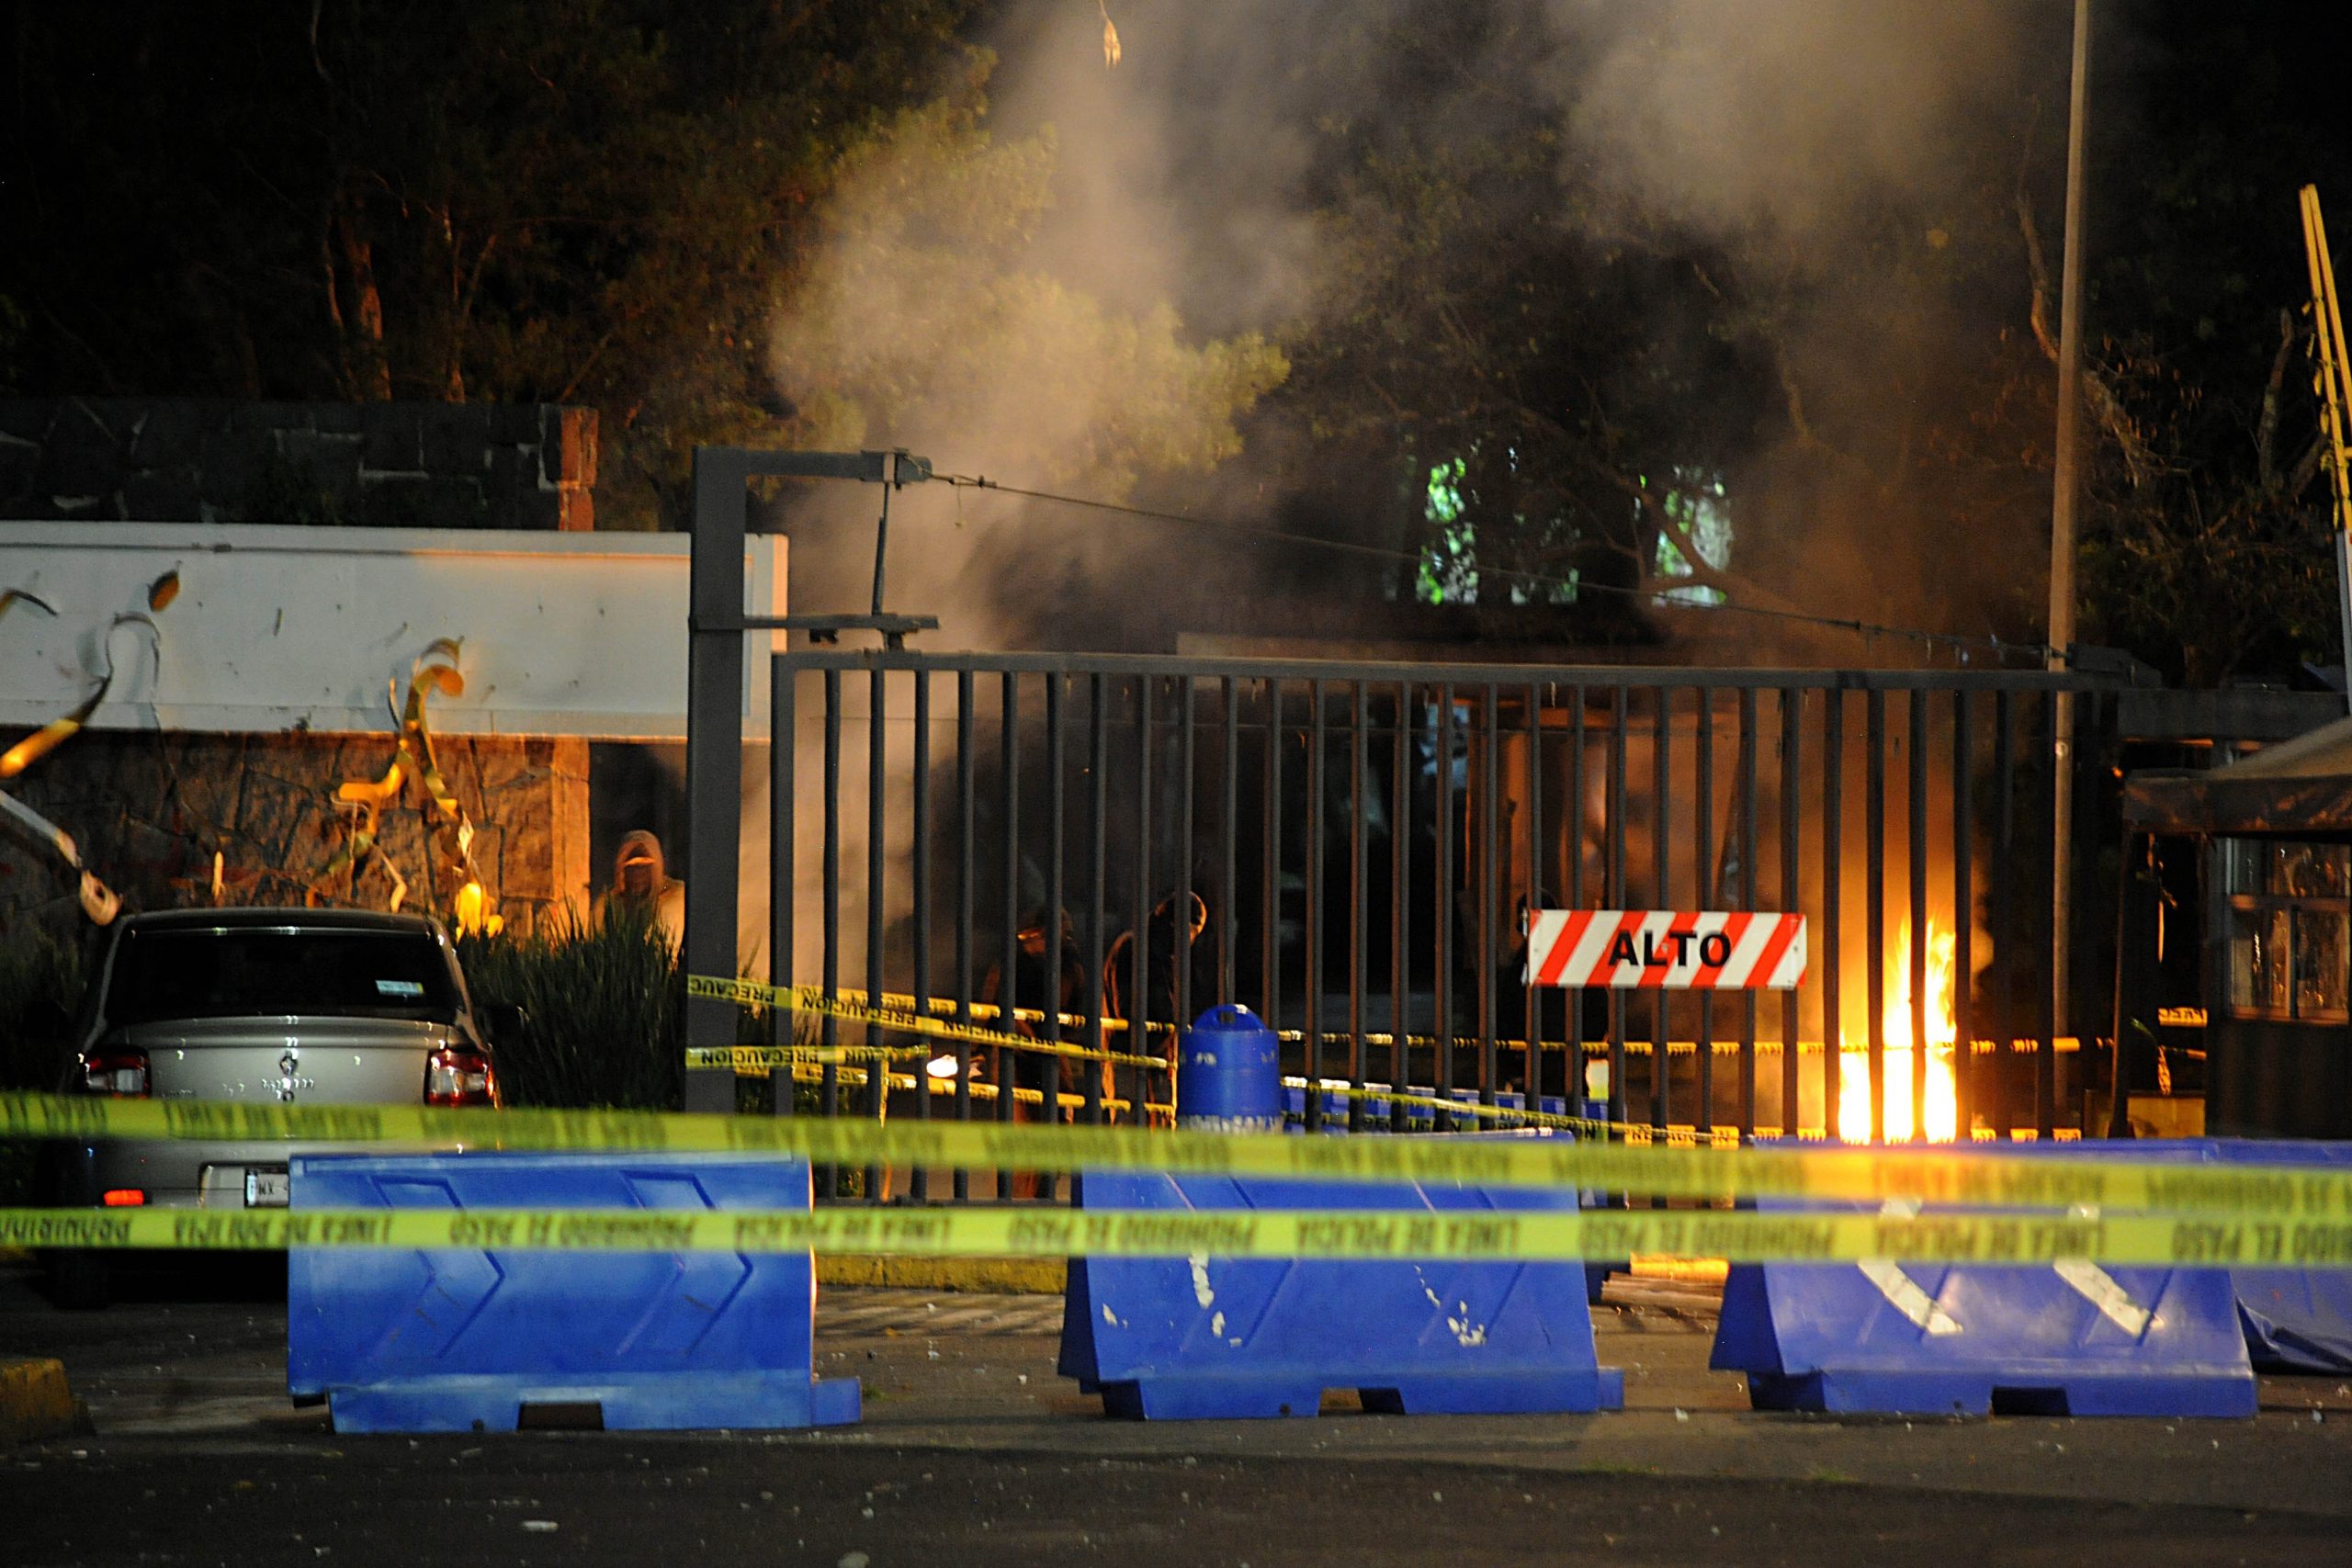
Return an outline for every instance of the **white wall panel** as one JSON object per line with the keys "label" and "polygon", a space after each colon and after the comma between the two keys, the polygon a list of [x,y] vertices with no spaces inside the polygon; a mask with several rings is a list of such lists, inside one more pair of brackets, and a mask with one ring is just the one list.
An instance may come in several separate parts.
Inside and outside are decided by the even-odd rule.
{"label": "white wall panel", "polygon": [[[381,734],[395,724],[387,694],[437,637],[460,638],[464,695],[434,698],[429,712],[435,733],[568,736],[612,739],[682,739],[684,733],[688,558],[685,535],[408,530],[212,525],[0,522],[0,589],[24,589],[56,607],[54,618],[21,603],[0,617],[0,729],[35,727],[73,708],[96,688],[114,617],[144,608],[148,586],[169,570],[180,573],[179,596],[153,617],[162,637],[160,664],[143,630],[127,626],[112,634],[121,674],[91,721],[96,728],[265,732],[301,729]],[[785,604],[785,540],[754,536],[746,562],[747,612],[781,613]],[[765,736],[766,660],[746,650],[746,735]]]}

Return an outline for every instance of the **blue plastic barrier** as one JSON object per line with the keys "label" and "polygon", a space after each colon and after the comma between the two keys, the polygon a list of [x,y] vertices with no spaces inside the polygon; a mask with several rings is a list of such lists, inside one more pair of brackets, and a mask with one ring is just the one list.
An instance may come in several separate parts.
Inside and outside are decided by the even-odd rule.
{"label": "blue plastic barrier", "polygon": [[[2263,1371],[2341,1376],[2352,1372],[2352,1270],[2240,1266],[2231,1271],[2240,1321],[2254,1367]],[[2352,1165],[2352,1146],[2342,1143],[2233,1139],[2210,1140],[2213,1159],[2226,1163],[2256,1164],[2289,1162]]]}
{"label": "blue plastic barrier", "polygon": [[[1711,1368],[1746,1372],[1756,1409],[1917,1415],[1989,1414],[2251,1417],[2257,1394],[2226,1270],[2219,1269],[1917,1265],[1883,1261],[1861,1265],[1764,1264],[1731,1268]],[[2202,1158],[2200,1149],[2084,1142],[2030,1151],[2083,1157]],[[1858,1205],[1765,1199],[1756,1206],[1769,1212],[1851,1209]],[[1931,1206],[1925,1213],[1991,1213]]]}
{"label": "blue plastic barrier", "polygon": [[[761,1254],[296,1248],[288,1261],[288,1389],[298,1399],[324,1397],[338,1432],[514,1430],[526,1406],[599,1404],[606,1428],[781,1428],[855,1422],[861,1411],[857,1381],[812,1379],[813,1268],[808,1252]],[[295,1156],[291,1161],[291,1201],[299,1208],[804,1208],[810,1201],[808,1165],[797,1159],[612,1154],[472,1153],[461,1155]]]}
{"label": "blue plastic barrier", "polygon": [[[1622,1372],[1598,1366],[1581,1263],[1293,1261],[1197,1258],[1076,1258],[1069,1263],[1058,1370],[1102,1396],[1107,1415],[1148,1418],[1314,1416],[1325,1388],[1355,1388],[1366,1410],[1392,1413],[1591,1412],[1623,1405]],[[1155,1173],[1088,1172],[1079,1185],[1079,1207],[1213,1211],[1287,1208],[1395,1211],[1397,1224],[1574,1206],[1574,1193],[1179,1176]]]}

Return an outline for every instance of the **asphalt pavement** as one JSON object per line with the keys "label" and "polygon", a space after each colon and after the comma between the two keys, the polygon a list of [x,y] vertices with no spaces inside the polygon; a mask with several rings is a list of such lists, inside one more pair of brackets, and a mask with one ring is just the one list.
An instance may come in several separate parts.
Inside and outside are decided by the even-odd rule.
{"label": "asphalt pavement", "polygon": [[0,1450],[0,1563],[33,1565],[769,1562],[844,1568],[1084,1562],[1263,1567],[1308,1562],[1885,1563],[2078,1563],[2098,1554],[2157,1568],[2352,1562],[2352,1388],[2331,1379],[2264,1380],[2262,1414],[2253,1421],[1859,1420],[1752,1413],[1740,1378],[1705,1371],[1715,1299],[1705,1286],[1616,1279],[1595,1320],[1601,1361],[1626,1369],[1627,1410],[1591,1416],[1409,1417],[1366,1414],[1335,1393],[1314,1421],[1149,1423],[1114,1421],[1053,1370],[1060,1303],[1050,1298],[829,1288],[817,1314],[819,1371],[863,1379],[865,1416],[856,1427],[796,1433],[647,1434],[567,1430],[425,1438],[336,1436],[322,1409],[295,1409],[285,1397],[282,1269],[252,1263],[153,1280],[105,1314],[62,1314],[37,1292],[28,1266],[0,1262],[0,1350],[63,1359],[93,1429]]}

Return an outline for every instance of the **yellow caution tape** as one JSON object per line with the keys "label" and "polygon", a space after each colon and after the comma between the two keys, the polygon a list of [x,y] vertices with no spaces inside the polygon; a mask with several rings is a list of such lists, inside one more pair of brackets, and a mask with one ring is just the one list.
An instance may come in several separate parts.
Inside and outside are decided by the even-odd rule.
{"label": "yellow caution tape", "polygon": [[[908,1010],[919,998],[885,992],[885,1007],[868,1006],[862,991],[836,990],[829,995],[820,986],[778,987],[750,980],[689,976],[688,994],[783,1008],[975,1045],[1169,1072],[1169,1060],[1057,1042],[1046,1042]],[[1646,1122],[1612,1121],[1523,1109],[1510,1109],[1324,1079],[1325,1096],[1391,1102],[1448,1112],[1467,1122],[1483,1119],[1502,1125],[1544,1127],[1644,1143],[1658,1141],[1660,1130]],[[731,1070],[741,1076],[767,1077],[777,1066],[837,1066],[857,1061],[894,1061],[933,1054],[927,1046],[728,1046],[688,1047],[684,1061],[691,1069]],[[1664,1142],[1677,1147],[1736,1145],[1736,1130],[1672,1126],[1664,1130]],[[955,1002],[933,998],[925,1005],[934,1012],[956,1010]],[[1063,1022],[1084,1026],[1084,1019],[1061,1014]],[[1124,1021],[1103,1020],[1103,1028],[1126,1028]],[[1521,1049],[1523,1042],[1500,1042],[1498,1048]],[[1303,1036],[1292,1030],[1280,1037],[1295,1042]],[[1016,1010],[1016,1017],[1043,1018],[1025,1010]],[[1588,1049],[1606,1050],[1606,1043],[1588,1043]],[[1021,1097],[1034,1102],[1036,1093],[1021,1089]],[[1303,1080],[1285,1079],[1292,1087],[1303,1087]],[[1146,1025],[1156,1032],[1169,1026]]]}
{"label": "yellow caution tape", "polygon": [[[973,1019],[1001,1019],[1005,1010],[995,1004],[883,991],[876,1003],[863,989],[807,985],[779,987],[747,979],[689,975],[686,980],[687,994],[755,1006],[775,1006],[934,1038],[1167,1070],[1168,1057],[1122,1054],[1068,1043],[1053,1043],[955,1021],[954,1015],[966,1012]],[[1575,1053],[1599,1060],[1621,1049],[1628,1057],[1645,1058],[1656,1054],[1652,1043],[1636,1039],[1619,1045],[1604,1039],[1576,1042],[1539,1039],[1533,1046],[1544,1054]],[[1346,1049],[1360,1040],[1367,1049],[1388,1049],[1396,1043],[1390,1032],[1317,1031],[1325,1046]],[[1137,1026],[1111,1016],[1090,1021],[1082,1013],[1051,1014],[1061,1027],[1078,1032],[1121,1032]],[[1434,1034],[1407,1033],[1406,1047],[1432,1052],[1442,1043],[1464,1053],[1481,1048],[1476,1035],[1454,1034],[1443,1043]],[[729,1064],[708,1055],[726,1047],[698,1047],[688,1053],[689,1066],[723,1067]],[[1741,1041],[1713,1040],[1705,1048],[1715,1056],[1732,1056],[1750,1048]],[[1529,1041],[1498,1037],[1494,1043],[1498,1056],[1524,1055]],[[1995,1055],[2004,1047],[1998,1040],[1976,1039],[1969,1044],[1973,1055]],[[1011,1014],[1018,1022],[1041,1023],[1049,1016],[1037,1009],[1015,1008]],[[2082,1043],[2075,1036],[2059,1036],[2051,1043],[2058,1055],[2077,1054]],[[1669,1041],[1669,1055],[1694,1055],[1702,1048],[1695,1041]],[[1148,1021],[1139,1027],[1150,1036],[1178,1033],[1175,1024]],[[2008,1041],[2007,1050],[2030,1055],[2041,1049],[2038,1039]],[[1298,1044],[1306,1039],[1304,1030],[1284,1029],[1274,1032],[1283,1043]],[[1759,1040],[1752,1047],[1759,1055],[1777,1055],[1786,1048],[1780,1041]],[[913,1055],[919,1047],[828,1047]],[[1819,1041],[1800,1041],[1800,1055],[1820,1055],[1826,1048]],[[1907,1055],[1907,1046],[1883,1044],[1883,1051]],[[1840,1049],[1859,1054],[1867,1047],[1851,1042]]]}
{"label": "yellow caution tape", "polygon": [[439,1109],[418,1106],[334,1106],[46,1096],[0,1093],[0,1137],[420,1142],[438,1146],[794,1154],[824,1163],[1071,1171],[1119,1168],[1262,1177],[1577,1188],[1704,1201],[1768,1195],[1876,1202],[1899,1198],[1937,1204],[2217,1214],[2270,1221],[2352,1221],[2352,1166],[2175,1164],[2027,1155],[1973,1156],[1932,1146],[1862,1148],[1662,1148],[1538,1137],[1295,1136],[930,1120],[716,1115],[613,1111]]}
{"label": "yellow caution tape", "polygon": [[946,1208],[835,1210],[438,1209],[244,1212],[0,1209],[0,1245],[37,1247],[260,1249],[357,1247],[690,1252],[874,1252],[931,1256],[1171,1256],[1353,1259],[1610,1259],[1635,1256],[1724,1258],[1734,1262],[1900,1262],[2027,1266],[2077,1260],[2119,1265],[2352,1267],[2352,1223],[2302,1222],[2276,1225],[2139,1217],[1805,1214],[1713,1212],[1459,1213],[1413,1211],[1172,1211]]}
{"label": "yellow caution tape", "polygon": [[[935,1017],[893,1006],[874,1006],[860,998],[864,994],[835,991],[830,995],[820,986],[774,987],[746,980],[689,975],[686,983],[687,995],[758,1005],[774,1005],[925,1037],[1083,1060],[1168,1071],[1170,1059],[1058,1042],[1043,1041]],[[804,1058],[794,1054],[812,1047],[691,1047],[687,1055],[689,1067],[733,1066],[737,1051],[768,1052],[775,1055],[752,1060],[769,1066]],[[1102,1027],[1125,1029],[1125,1021],[1104,1020]],[[729,1052],[729,1060],[711,1059],[713,1052]]]}
{"label": "yellow caution tape", "polygon": [[[854,1066],[838,1067],[840,1084],[848,1087],[865,1087],[869,1081],[869,1069]],[[797,1083],[820,1084],[824,1080],[822,1067],[798,1063],[792,1067],[792,1076]],[[1056,1098],[1060,1110],[1075,1114],[1084,1112],[1085,1096],[1062,1090]],[[1041,1106],[1046,1097],[1042,1090],[1017,1086],[1010,1091],[1016,1103]],[[1103,1096],[1099,1102],[1108,1114],[1122,1115],[1133,1108],[1133,1102],[1124,1097]],[[956,1085],[954,1079],[924,1077],[933,1098],[956,1094]],[[973,1099],[994,1101],[1001,1092],[998,1085],[975,1081],[970,1087]],[[890,1073],[888,1080],[893,1090],[914,1091],[919,1079],[912,1074]],[[1145,1111],[1171,1118],[1175,1109],[1173,1104],[1146,1100]],[[772,1076],[772,1069],[751,1070],[746,1076]]]}

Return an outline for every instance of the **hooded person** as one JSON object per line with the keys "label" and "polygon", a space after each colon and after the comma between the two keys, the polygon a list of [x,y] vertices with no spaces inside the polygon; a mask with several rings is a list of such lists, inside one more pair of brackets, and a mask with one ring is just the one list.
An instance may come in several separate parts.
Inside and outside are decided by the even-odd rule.
{"label": "hooded person", "polygon": [[673,952],[682,942],[684,919],[684,885],[667,875],[663,851],[656,834],[640,829],[626,834],[616,851],[611,885],[597,899],[592,916],[600,924],[616,913],[650,919],[660,927]]}

